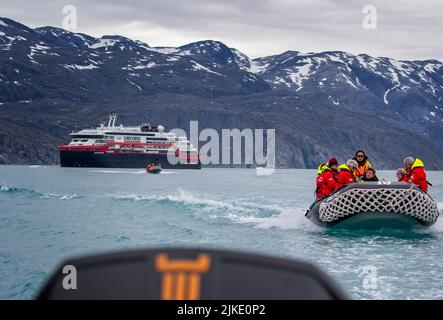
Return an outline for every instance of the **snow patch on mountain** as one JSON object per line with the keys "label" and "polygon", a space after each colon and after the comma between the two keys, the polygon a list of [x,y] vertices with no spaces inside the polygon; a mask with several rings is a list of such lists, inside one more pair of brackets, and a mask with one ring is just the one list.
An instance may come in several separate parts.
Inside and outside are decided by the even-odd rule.
{"label": "snow patch on mountain", "polygon": [[96,43],[89,45],[89,48],[94,49],[99,49],[105,47],[113,46],[120,41],[116,40],[116,39],[103,38],[99,38]]}
{"label": "snow patch on mountain", "polygon": [[429,63],[424,66],[424,70],[430,73],[434,73],[438,71],[443,65],[443,64],[431,63]]}
{"label": "snow patch on mountain", "polygon": [[99,67],[93,64],[85,65],[70,64],[68,65],[61,65],[65,68],[69,70],[90,70],[99,68]]}
{"label": "snow patch on mountain", "polygon": [[180,50],[174,47],[149,47],[151,48],[147,48],[147,50],[155,52],[162,54],[167,55],[178,53],[180,52]]}
{"label": "snow patch on mountain", "polygon": [[256,61],[252,61],[249,70],[249,72],[256,74],[260,74],[266,72],[270,64],[268,63],[263,63]]}
{"label": "snow patch on mountain", "polygon": [[38,54],[48,54],[47,50],[48,50],[52,49],[50,47],[39,44],[34,44],[34,45],[30,47],[30,52],[27,56],[32,63],[39,64],[37,63],[39,62],[35,61],[34,56]]}
{"label": "snow patch on mountain", "polygon": [[172,56],[168,58],[167,57],[166,61],[171,62],[176,62],[180,60],[180,58],[176,56]]}
{"label": "snow patch on mountain", "polygon": [[348,84],[352,87],[356,89],[359,89],[346,74],[343,74],[343,76],[345,79],[347,84]]}
{"label": "snow patch on mountain", "polygon": [[88,44],[89,43],[88,39],[87,39],[81,34],[75,33],[72,35],[82,40],[82,42],[83,40],[85,44]]}
{"label": "snow patch on mountain", "polygon": [[378,62],[377,59],[364,55],[359,55],[357,56],[356,57],[357,61],[366,69],[371,70],[376,70],[379,64],[379,60]]}
{"label": "snow patch on mountain", "polygon": [[249,57],[244,54],[238,50],[234,48],[229,49],[231,50],[234,55],[234,59],[238,66],[239,66],[241,70],[248,71],[253,73],[255,73],[251,71],[251,67],[253,63],[249,58]]}
{"label": "snow patch on mountain", "polygon": [[192,60],[191,59],[191,63],[193,63],[193,70],[198,71],[203,71],[214,74],[221,76],[225,76],[224,75],[209,69],[198,63]]}
{"label": "snow patch on mountain", "polygon": [[145,65],[138,65],[131,68],[138,70],[141,69],[148,69],[152,68],[156,66],[156,63],[155,62],[151,62]]}
{"label": "snow patch on mountain", "polygon": [[177,55],[182,56],[190,56],[193,54],[189,51],[191,50],[179,50],[178,52],[177,50]]}
{"label": "snow patch on mountain", "polygon": [[287,69],[286,68],[287,74],[293,83],[297,85],[298,88],[295,90],[297,91],[301,90],[303,87],[303,80],[308,79],[311,71],[312,65],[311,59],[308,58],[301,61],[306,63],[299,66],[296,66],[295,70]]}
{"label": "snow patch on mountain", "polygon": [[134,86],[140,91],[142,91],[142,88],[141,87],[130,80],[128,79],[126,79],[130,84]]}

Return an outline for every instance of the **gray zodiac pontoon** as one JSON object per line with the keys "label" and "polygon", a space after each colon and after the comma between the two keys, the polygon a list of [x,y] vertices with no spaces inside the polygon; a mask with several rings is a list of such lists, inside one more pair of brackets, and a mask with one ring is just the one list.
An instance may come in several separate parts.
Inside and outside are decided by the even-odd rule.
{"label": "gray zodiac pontoon", "polygon": [[388,228],[411,228],[418,225],[429,226],[435,223],[439,215],[437,205],[429,195],[420,190],[417,186],[405,183],[392,183],[383,181],[381,182],[375,182],[357,183],[346,186],[328,197],[324,198],[313,203],[307,212],[306,217],[318,225],[326,227],[354,228],[361,229]]}

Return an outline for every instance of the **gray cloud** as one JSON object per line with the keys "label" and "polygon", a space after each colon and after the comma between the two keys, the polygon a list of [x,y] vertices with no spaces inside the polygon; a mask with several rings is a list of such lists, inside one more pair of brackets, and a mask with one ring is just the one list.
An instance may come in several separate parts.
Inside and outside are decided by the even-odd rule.
{"label": "gray cloud", "polygon": [[[47,25],[62,26],[62,7],[67,4],[75,5],[78,11],[78,32],[99,36],[106,34],[117,34],[144,41],[152,46],[177,46],[198,40],[211,39],[222,41],[252,57],[276,54],[289,50],[312,52],[331,50],[347,51],[355,54],[366,53],[375,56],[387,56],[399,59],[428,59],[432,58],[443,60],[443,18],[443,2],[439,0],[418,1],[414,0],[367,1],[355,0],[237,0],[169,0],[157,1],[147,0],[119,1],[115,0],[23,1],[18,0],[14,2],[0,0],[1,16],[9,17],[32,27]],[[378,28],[374,30],[363,30],[362,25],[363,15],[362,10],[366,4],[375,5],[378,13]]]}

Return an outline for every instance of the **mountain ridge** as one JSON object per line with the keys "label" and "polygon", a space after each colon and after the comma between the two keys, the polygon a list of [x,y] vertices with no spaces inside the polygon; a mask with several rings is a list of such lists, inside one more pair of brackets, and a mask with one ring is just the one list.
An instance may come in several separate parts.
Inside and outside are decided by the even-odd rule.
{"label": "mountain ridge", "polygon": [[[184,103],[183,110],[193,110],[192,101],[206,101],[209,106],[198,111],[209,116],[211,105],[222,105],[226,119],[237,113],[243,120],[237,125],[247,127],[271,125],[270,121],[261,121],[257,115],[274,118],[269,112],[274,105],[280,105],[281,97],[286,97],[289,106],[281,106],[281,110],[295,117],[293,126],[288,122],[282,130],[276,121],[272,123],[278,131],[277,141],[286,154],[280,153],[277,164],[282,167],[313,167],[329,155],[345,153],[351,156],[355,148],[364,147],[375,154],[393,147],[383,140],[379,133],[397,135],[397,131],[405,132],[398,142],[404,145],[411,145],[411,141],[425,141],[429,151],[410,146],[434,168],[441,168],[439,160],[443,153],[443,64],[435,59],[407,61],[383,57],[375,58],[365,54],[354,55],[343,51],[329,51],[317,53],[303,53],[296,51],[252,59],[240,51],[216,40],[203,40],[176,47],[151,47],[143,42],[116,35],[108,35],[97,38],[48,26],[32,29],[7,18],[0,18],[0,116],[6,121],[12,117],[25,119],[33,106],[42,113],[34,115],[36,121],[48,121],[48,127],[57,126],[56,115],[46,113],[54,107],[70,106],[73,118],[78,118],[80,125],[82,114],[76,111],[88,109],[88,116],[101,115],[109,111],[102,103],[132,105],[136,100],[148,104],[160,96],[170,100],[158,103],[163,107],[151,106],[152,111],[161,115],[167,108],[168,101],[174,102],[174,95]],[[50,156],[42,148],[41,152],[30,158],[21,159],[13,156],[14,150],[1,152],[0,162],[6,163],[57,162],[56,148],[50,147]],[[327,134],[324,128],[319,128],[319,123],[325,124],[329,118],[338,145],[330,141],[327,145],[316,139],[318,152],[308,145],[316,133],[304,126],[303,120],[318,131]],[[37,130],[51,141],[67,139],[68,128],[46,129],[40,126]],[[337,125],[336,114],[352,114],[361,127],[347,130]],[[25,151],[27,141],[21,141],[10,127],[0,131],[0,137],[10,147],[17,141]],[[359,130],[365,131],[374,141],[353,142],[347,149],[340,146],[340,139],[353,139],[352,135],[364,137]],[[215,128],[231,128],[232,124],[221,118],[208,121]],[[380,160],[380,167],[393,167],[397,160]],[[318,122],[308,114],[299,113],[300,109],[316,111]],[[379,121],[368,120],[367,125],[362,119],[374,117]],[[246,101],[254,101],[255,107],[246,106]],[[406,154],[407,148],[401,147],[402,152]],[[123,107],[122,113],[130,112]],[[288,138],[292,134],[298,137]]]}

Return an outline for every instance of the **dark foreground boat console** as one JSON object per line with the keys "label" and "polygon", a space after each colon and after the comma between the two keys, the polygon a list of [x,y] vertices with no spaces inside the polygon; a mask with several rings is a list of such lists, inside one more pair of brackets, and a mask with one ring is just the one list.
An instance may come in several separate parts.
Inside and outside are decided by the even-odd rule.
{"label": "dark foreground boat console", "polygon": [[168,249],[151,249],[120,252],[67,260],[59,266],[39,294],[37,299],[89,299],[182,300],[294,300],[307,300],[316,299],[326,300],[347,299],[347,295],[342,290],[330,277],[316,267],[308,263],[286,259],[247,253],[204,249],[188,249],[170,248]]}

